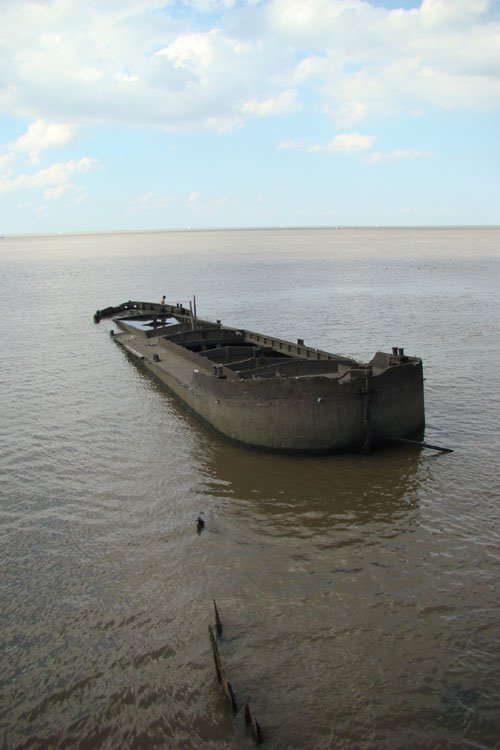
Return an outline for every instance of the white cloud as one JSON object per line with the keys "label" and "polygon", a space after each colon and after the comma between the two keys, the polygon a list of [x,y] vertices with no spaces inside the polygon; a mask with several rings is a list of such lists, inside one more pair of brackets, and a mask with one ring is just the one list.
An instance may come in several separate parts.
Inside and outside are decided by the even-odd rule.
{"label": "white cloud", "polygon": [[325,144],[309,144],[304,141],[285,141],[280,143],[278,147],[280,150],[293,149],[304,150],[310,153],[354,153],[368,150],[372,147],[376,140],[376,136],[367,135],[363,135],[356,133],[350,133],[348,134],[338,134],[331,140]]}
{"label": "white cloud", "polygon": [[[419,8],[389,10],[365,0],[187,0],[181,5],[158,0],[51,0],[47,2],[18,1],[0,3],[1,50],[0,55],[0,108],[40,122],[144,124],[174,129],[204,127],[226,130],[237,126],[248,118],[290,113],[302,105],[310,114],[320,110],[332,117],[335,127],[347,128],[371,118],[383,118],[431,106],[470,109],[500,107],[500,24],[495,18],[495,5],[487,0],[424,0]],[[199,17],[206,13],[201,32]]]}
{"label": "white cloud", "polygon": [[138,81],[139,80],[137,76],[133,76],[126,73],[117,73],[116,76],[116,80],[120,83],[134,83]]}
{"label": "white cloud", "polygon": [[173,202],[173,199],[166,196],[151,192],[149,192],[139,197],[138,202],[139,206],[143,211],[156,210],[163,208],[169,204]]}
{"label": "white cloud", "polygon": [[190,193],[188,197],[188,201],[189,205],[194,206],[199,200],[201,196],[202,195],[198,192],[195,191]]}
{"label": "white cloud", "polygon": [[255,100],[250,100],[244,103],[241,110],[244,114],[252,114],[261,117],[266,117],[272,115],[279,115],[289,113],[300,109],[300,105],[297,101],[297,91],[290,89],[278,94],[274,97],[259,101]]}
{"label": "white cloud", "polygon": [[307,150],[307,145],[305,141],[299,140],[287,140],[279,143],[277,148],[280,150],[293,150],[297,149],[298,150],[302,149]]}
{"label": "white cloud", "polygon": [[24,188],[38,189],[42,191],[45,198],[52,199],[58,198],[76,187],[70,181],[71,177],[77,174],[85,173],[95,168],[97,164],[96,160],[86,157],[77,161],[73,160],[63,163],[57,163],[33,173],[23,173],[15,177],[0,179],[0,192],[9,192]]}
{"label": "white cloud", "polygon": [[0,173],[3,172],[9,174],[12,172],[12,167],[14,160],[14,155],[11,151],[10,153],[0,154]]}
{"label": "white cloud", "polygon": [[76,77],[85,83],[95,84],[96,83],[103,78],[103,74],[98,68],[94,67],[90,67],[76,71]]}
{"label": "white cloud", "polygon": [[74,137],[76,126],[63,123],[50,123],[43,120],[37,120],[31,124],[23,135],[6,146],[6,152],[0,156],[0,192],[6,193],[22,189],[33,189],[41,191],[44,198],[51,200],[58,199],[70,192],[74,193],[76,203],[82,200],[83,192],[80,187],[71,181],[73,177],[90,171],[96,167],[97,161],[89,157],[54,163],[36,171],[28,171],[33,164],[38,164],[43,154],[51,149],[68,145]]}
{"label": "white cloud", "polygon": [[295,67],[293,73],[293,78],[296,83],[302,83],[312,79],[320,79],[325,74],[326,66],[326,58],[315,55],[310,55],[299,62]]}
{"label": "white cloud", "polygon": [[338,134],[330,142],[323,146],[319,145],[315,146],[310,149],[315,152],[319,152],[323,151],[330,152],[357,152],[366,150],[371,148],[376,140],[375,136],[371,136],[361,135],[357,133],[352,133],[350,134]]}
{"label": "white cloud", "polygon": [[173,62],[175,68],[184,68],[194,70],[207,68],[214,62],[217,52],[217,44],[218,40],[223,41],[219,31],[215,29],[205,33],[191,34],[178,37],[174,42],[166,47],[156,52],[154,56],[163,56]]}
{"label": "white cloud", "polygon": [[374,152],[365,157],[365,160],[373,163],[377,163],[391,161],[396,161],[408,159],[415,159],[426,158],[432,155],[428,152],[414,149],[403,149],[399,148],[389,152]]}
{"label": "white cloud", "polygon": [[50,123],[43,120],[38,120],[30,125],[27,132],[10,145],[11,150],[15,152],[23,152],[27,153],[32,163],[38,162],[41,153],[47,149],[66,145],[71,141],[74,136],[76,129],[74,125],[57,123]]}
{"label": "white cloud", "polygon": [[438,27],[443,27],[447,28],[450,24],[455,25],[469,24],[489,10],[491,4],[490,0],[422,0],[420,11],[423,24]]}
{"label": "white cloud", "polygon": [[71,189],[70,183],[64,183],[53,187],[47,188],[43,194],[46,199],[53,200],[59,199]]}
{"label": "white cloud", "polygon": [[[500,108],[500,25],[489,17],[488,9],[491,4],[482,0],[427,0],[420,9],[390,11],[359,0],[311,0],[306,4],[299,0],[274,0],[270,5],[273,25],[280,33],[282,44],[286,41],[299,52],[303,49],[309,51],[306,56],[295,55],[296,62],[291,79],[296,83],[313,83],[319,94],[323,111],[330,114],[337,126],[350,126],[369,118],[386,118],[399,113],[408,114],[427,105],[450,108],[477,109]],[[476,80],[474,95],[471,100],[471,78]],[[444,78],[449,94],[442,97]]]}
{"label": "white cloud", "polygon": [[190,0],[185,4],[192,7],[199,12],[211,13],[217,11],[233,8],[236,4],[236,0]]}

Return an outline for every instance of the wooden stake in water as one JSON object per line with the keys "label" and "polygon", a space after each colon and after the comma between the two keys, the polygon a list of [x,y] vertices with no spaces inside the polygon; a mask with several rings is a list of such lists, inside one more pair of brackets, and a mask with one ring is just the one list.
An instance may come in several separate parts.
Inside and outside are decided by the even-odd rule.
{"label": "wooden stake in water", "polygon": [[209,635],[211,643],[217,675],[218,681],[222,683],[223,675],[223,669],[221,660],[215,636],[212,629],[212,625],[208,625]]}
{"label": "wooden stake in water", "polygon": [[251,727],[252,731],[252,735],[257,745],[263,743],[263,735],[262,730],[259,724],[256,719],[252,717],[249,705],[250,704],[246,703],[244,709],[244,716],[245,724]]}
{"label": "wooden stake in water", "polygon": [[233,690],[230,682],[226,677],[224,680],[224,690],[231,704],[233,712],[237,713],[238,709]]}
{"label": "wooden stake in water", "polygon": [[261,744],[263,741],[263,734],[260,726],[258,722],[254,719],[252,721],[252,735],[254,739],[257,744]]}
{"label": "wooden stake in water", "polygon": [[215,599],[213,600],[215,615],[216,629],[218,637],[221,638],[222,636],[223,629]]}

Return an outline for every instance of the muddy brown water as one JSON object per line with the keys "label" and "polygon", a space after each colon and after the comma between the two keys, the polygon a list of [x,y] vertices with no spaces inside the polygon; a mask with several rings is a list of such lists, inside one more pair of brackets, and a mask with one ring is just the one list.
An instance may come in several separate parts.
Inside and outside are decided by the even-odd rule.
{"label": "muddy brown water", "polygon": [[[368,229],[199,232],[9,238],[1,239],[2,357],[0,401],[1,579],[0,741],[10,750],[25,748],[251,748],[241,711],[234,717],[217,681],[207,632],[216,598],[224,628],[220,651],[241,708],[248,699],[270,749],[496,748],[500,737],[499,563],[500,497],[498,416],[500,358],[498,293],[500,229]],[[200,315],[368,360],[376,350],[399,346],[424,358],[428,441],[456,449],[448,456],[399,446],[368,456],[284,457],[230,444],[197,422],[111,341],[108,322],[92,324],[94,310],[132,298],[158,301],[164,292],[171,301],[187,301],[195,292]],[[195,518],[204,511],[206,528],[198,535]]]}

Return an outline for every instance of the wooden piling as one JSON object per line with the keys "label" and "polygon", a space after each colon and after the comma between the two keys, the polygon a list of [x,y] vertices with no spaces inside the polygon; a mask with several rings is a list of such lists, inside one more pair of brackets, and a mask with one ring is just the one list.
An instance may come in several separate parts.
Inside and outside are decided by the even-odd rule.
{"label": "wooden piling", "polygon": [[[225,672],[222,662],[216,638],[213,627],[209,624],[208,629],[214,660],[218,680],[222,685],[224,692],[230,703],[233,713],[238,713],[238,707],[232,686]],[[264,741],[262,729],[256,719],[252,717],[248,701],[244,707],[244,719],[245,723],[252,733],[252,736],[256,744],[260,744]],[[215,615],[217,633],[220,639],[222,633],[222,625],[215,600],[213,600]]]}
{"label": "wooden piling", "polygon": [[216,639],[211,625],[208,625],[209,635],[211,643],[217,675],[218,681],[221,682],[225,693],[231,705],[233,711],[235,714],[238,710],[234,692],[223,667]]}
{"label": "wooden piling", "polygon": [[263,734],[260,726],[258,722],[254,719],[252,721],[252,735],[257,745],[258,744],[262,744],[263,740]]}
{"label": "wooden piling", "polygon": [[250,708],[248,703],[246,703],[244,707],[244,717],[245,723],[249,726],[252,722],[252,718]]}
{"label": "wooden piling", "polygon": [[223,629],[215,599],[213,601],[215,615],[216,629],[218,637],[221,638],[222,636]]}
{"label": "wooden piling", "polygon": [[221,660],[215,636],[212,629],[212,625],[208,625],[209,635],[211,643],[217,675],[218,681],[222,683],[223,677],[223,669]]}
{"label": "wooden piling", "polygon": [[257,744],[261,744],[263,741],[263,733],[261,728],[259,724],[256,719],[252,717],[250,709],[249,703],[246,703],[244,709],[244,716],[245,724],[251,728],[253,738]]}
{"label": "wooden piling", "polygon": [[233,690],[230,682],[226,677],[223,683],[224,691],[230,702],[234,713],[237,713],[238,709]]}

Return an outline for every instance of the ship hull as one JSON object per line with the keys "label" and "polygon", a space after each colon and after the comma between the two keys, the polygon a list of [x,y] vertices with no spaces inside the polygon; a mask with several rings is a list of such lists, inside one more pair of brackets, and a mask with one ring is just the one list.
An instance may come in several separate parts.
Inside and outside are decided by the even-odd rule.
{"label": "ship hull", "polygon": [[[248,446],[274,451],[293,453],[327,453],[351,450],[367,450],[394,438],[416,438],[423,434],[425,420],[422,361],[418,358],[391,355],[379,352],[367,366],[344,358],[304,347],[303,342],[294,344],[246,331],[237,333],[247,345],[260,346],[261,339],[271,344],[268,359],[255,361],[255,367],[250,359],[234,364],[220,364],[221,354],[212,354],[208,345],[200,352],[185,347],[203,334],[204,340],[209,341],[208,331],[236,331],[213,323],[196,321],[196,331],[189,330],[187,321],[177,317],[174,327],[142,331],[121,316],[115,319],[122,332],[113,336],[119,345],[195,415],[225,437]],[[290,361],[278,359],[284,349]],[[283,376],[283,372],[300,374]],[[301,353],[295,360],[295,350]],[[226,345],[224,356],[229,357]]]}

